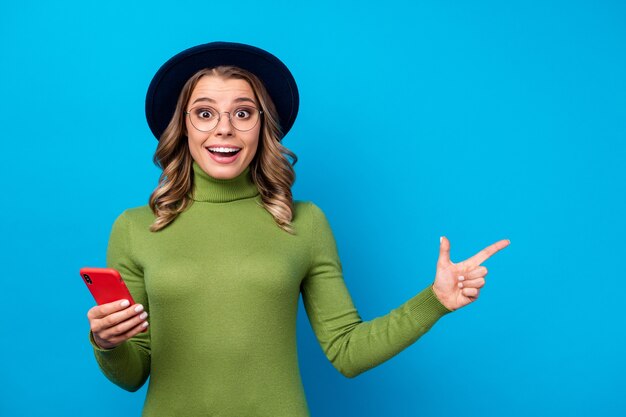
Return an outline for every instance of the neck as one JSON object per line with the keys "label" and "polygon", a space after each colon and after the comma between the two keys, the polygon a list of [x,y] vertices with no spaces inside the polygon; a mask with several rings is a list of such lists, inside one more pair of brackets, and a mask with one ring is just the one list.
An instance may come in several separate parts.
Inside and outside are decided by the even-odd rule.
{"label": "neck", "polygon": [[259,194],[258,189],[252,180],[249,166],[247,166],[241,174],[236,177],[229,179],[218,179],[207,174],[194,160],[193,165],[194,181],[193,190],[193,200],[203,202],[222,203],[254,197]]}

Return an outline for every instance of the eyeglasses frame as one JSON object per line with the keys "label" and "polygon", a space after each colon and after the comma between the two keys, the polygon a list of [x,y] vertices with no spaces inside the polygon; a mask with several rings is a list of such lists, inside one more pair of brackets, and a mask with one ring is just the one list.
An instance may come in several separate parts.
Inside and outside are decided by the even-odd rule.
{"label": "eyeglasses frame", "polygon": [[[191,120],[190,121],[193,127],[197,130],[204,133],[210,132],[217,128],[221,120],[222,113],[229,113],[228,119],[231,126],[235,129],[241,132],[246,132],[251,130],[255,128],[258,123],[261,119],[261,117],[264,112],[261,110],[253,106],[250,106],[259,112],[258,119],[256,123],[250,129],[244,130],[238,128],[233,125],[231,117],[231,112],[220,112],[210,106],[205,106],[215,110],[218,115],[217,122],[213,128],[209,130],[201,130],[195,126]],[[190,111],[198,107],[203,107],[201,106],[195,106],[184,112],[185,115],[190,116]]]}

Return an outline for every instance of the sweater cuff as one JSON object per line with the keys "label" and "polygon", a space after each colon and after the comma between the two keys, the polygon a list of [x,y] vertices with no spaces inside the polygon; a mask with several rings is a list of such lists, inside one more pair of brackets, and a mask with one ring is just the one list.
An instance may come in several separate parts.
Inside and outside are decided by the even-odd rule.
{"label": "sweater cuff", "polygon": [[430,327],[438,320],[445,315],[452,312],[442,304],[435,294],[431,284],[418,294],[405,303],[410,316],[414,318],[416,322],[423,326]]}

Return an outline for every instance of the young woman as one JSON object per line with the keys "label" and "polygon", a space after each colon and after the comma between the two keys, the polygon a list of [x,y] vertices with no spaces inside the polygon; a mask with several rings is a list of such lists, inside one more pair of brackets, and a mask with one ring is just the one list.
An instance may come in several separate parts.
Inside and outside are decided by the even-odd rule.
{"label": "young woman", "polygon": [[163,172],[148,205],[127,209],[114,221],[107,253],[107,266],[119,270],[137,304],[122,300],[89,309],[90,339],[99,367],[110,380],[126,390],[136,391],[150,378],[143,416],[245,416],[304,417],[309,415],[299,371],[296,344],[296,317],[300,293],[313,329],[326,356],[341,374],[352,378],[398,354],[429,330],[440,317],[476,300],[488,270],[479,264],[510,243],[506,240],[498,241],[464,262],[451,263],[448,239],[442,237],[435,282],[387,315],[363,322],[346,287],[334,238],[324,212],[312,202],[291,200],[296,156],[280,143],[295,121],[300,101],[295,81],[286,66],[269,52],[244,44],[215,42],[194,47],[175,55],[158,70],[147,92],[146,111],[149,126],[159,142],[154,159]]}

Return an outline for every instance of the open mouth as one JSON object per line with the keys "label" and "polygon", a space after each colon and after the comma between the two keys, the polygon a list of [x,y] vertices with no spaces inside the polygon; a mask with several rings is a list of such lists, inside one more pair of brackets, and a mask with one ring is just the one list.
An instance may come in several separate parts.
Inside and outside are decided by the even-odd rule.
{"label": "open mouth", "polygon": [[217,147],[211,147],[206,149],[208,150],[208,151],[217,156],[224,157],[231,157],[235,155],[240,151],[241,151],[241,148],[237,148]]}

